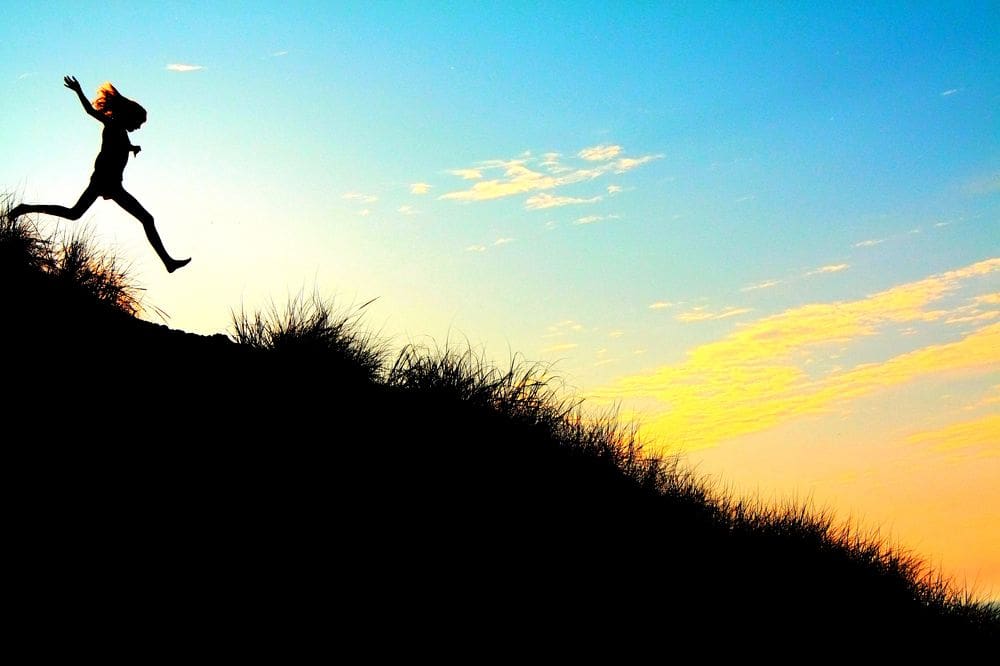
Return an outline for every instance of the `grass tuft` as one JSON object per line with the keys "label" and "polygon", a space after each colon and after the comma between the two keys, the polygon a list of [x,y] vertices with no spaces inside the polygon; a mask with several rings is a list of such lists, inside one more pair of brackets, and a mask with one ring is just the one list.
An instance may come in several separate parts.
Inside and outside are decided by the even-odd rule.
{"label": "grass tuft", "polygon": [[520,356],[514,356],[506,368],[500,369],[484,361],[471,347],[461,350],[450,348],[432,348],[410,344],[402,349],[386,373],[385,381],[388,386],[422,393],[451,397],[476,406],[488,408],[521,423],[542,424],[554,424],[571,412],[576,404],[561,399],[554,385],[556,378],[549,374],[549,367],[541,364],[528,364]]}
{"label": "grass tuft", "polygon": [[24,215],[14,219],[9,216],[13,195],[0,195],[0,266],[7,275],[21,279],[30,277],[52,281],[69,293],[80,295],[103,306],[107,306],[131,316],[137,316],[142,312],[141,291],[129,269],[114,255],[99,249],[94,241],[92,230],[85,226],[74,226],[71,232],[43,234],[33,216]]}
{"label": "grass tuft", "polygon": [[307,299],[301,293],[289,299],[283,311],[273,304],[266,310],[248,314],[245,310],[231,313],[233,331],[232,338],[236,343],[252,349],[298,356],[316,356],[341,363],[352,368],[369,380],[376,380],[381,374],[387,352],[386,343],[375,334],[363,331],[360,325],[366,309],[373,301],[369,301],[357,307],[338,311],[332,302],[324,299],[317,292]]}
{"label": "grass tuft", "polygon": [[52,241],[42,235],[33,218],[24,215],[14,220],[9,215],[13,202],[13,194],[0,195],[0,267],[11,274],[38,273],[49,273],[53,268],[55,263],[52,248]]}
{"label": "grass tuft", "polygon": [[98,249],[94,243],[92,229],[82,225],[60,239],[51,273],[57,280],[88,295],[96,301],[132,316],[138,316],[141,312],[141,289],[136,285],[129,266],[124,266],[116,256]]}

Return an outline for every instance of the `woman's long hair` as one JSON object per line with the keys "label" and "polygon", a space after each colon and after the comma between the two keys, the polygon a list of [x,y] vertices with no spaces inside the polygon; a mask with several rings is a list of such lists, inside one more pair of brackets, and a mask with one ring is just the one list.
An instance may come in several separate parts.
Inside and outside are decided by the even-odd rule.
{"label": "woman's long hair", "polygon": [[135,101],[120,94],[110,82],[105,82],[97,89],[97,96],[93,102],[93,107],[105,116],[128,129],[135,129],[145,122],[147,115],[146,110]]}

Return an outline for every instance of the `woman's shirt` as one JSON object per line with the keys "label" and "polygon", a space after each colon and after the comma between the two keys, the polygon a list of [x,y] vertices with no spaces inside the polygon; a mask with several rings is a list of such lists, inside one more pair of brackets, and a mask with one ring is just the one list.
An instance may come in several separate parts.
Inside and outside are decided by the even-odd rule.
{"label": "woman's shirt", "polygon": [[127,131],[113,123],[106,122],[102,134],[102,145],[94,166],[95,171],[94,175],[104,182],[115,181],[120,182],[125,168],[132,145],[129,139]]}

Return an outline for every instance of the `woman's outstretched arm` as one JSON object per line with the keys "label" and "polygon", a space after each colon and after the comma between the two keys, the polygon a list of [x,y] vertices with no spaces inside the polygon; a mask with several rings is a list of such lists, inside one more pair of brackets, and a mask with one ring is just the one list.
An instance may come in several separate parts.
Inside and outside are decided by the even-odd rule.
{"label": "woman's outstretched arm", "polygon": [[64,86],[75,91],[82,105],[87,113],[103,123],[105,119],[104,115],[98,112],[84,95],[82,91],[82,86],[74,76],[64,76]]}

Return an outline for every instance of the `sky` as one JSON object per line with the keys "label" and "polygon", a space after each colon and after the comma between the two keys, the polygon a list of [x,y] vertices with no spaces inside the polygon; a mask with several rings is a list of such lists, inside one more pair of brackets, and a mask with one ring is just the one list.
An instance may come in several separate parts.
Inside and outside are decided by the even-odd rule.
{"label": "sky", "polygon": [[853,3],[723,2],[310,3],[306,2],[2,2],[0,77],[7,96],[0,127],[0,189],[28,202],[73,204],[88,182],[101,132],[61,80],[75,74],[89,97],[107,79],[148,110],[148,122],[130,138],[143,149],[125,170],[125,186],[153,215],[168,252],[194,261],[173,275],[166,274],[136,222],[110,202],[98,201],[80,222],[40,221],[62,230],[83,226],[127,265],[143,291],[148,318],[199,333],[232,332],[232,312],[260,310],[315,291],[347,310],[368,301],[364,323],[394,344],[467,345],[503,365],[514,355],[543,364],[594,411],[613,409],[640,424],[650,450],[679,454],[723,488],[768,499],[809,501],[915,552],[975,593],[1000,599],[1000,122],[1000,6],[990,2]]}

